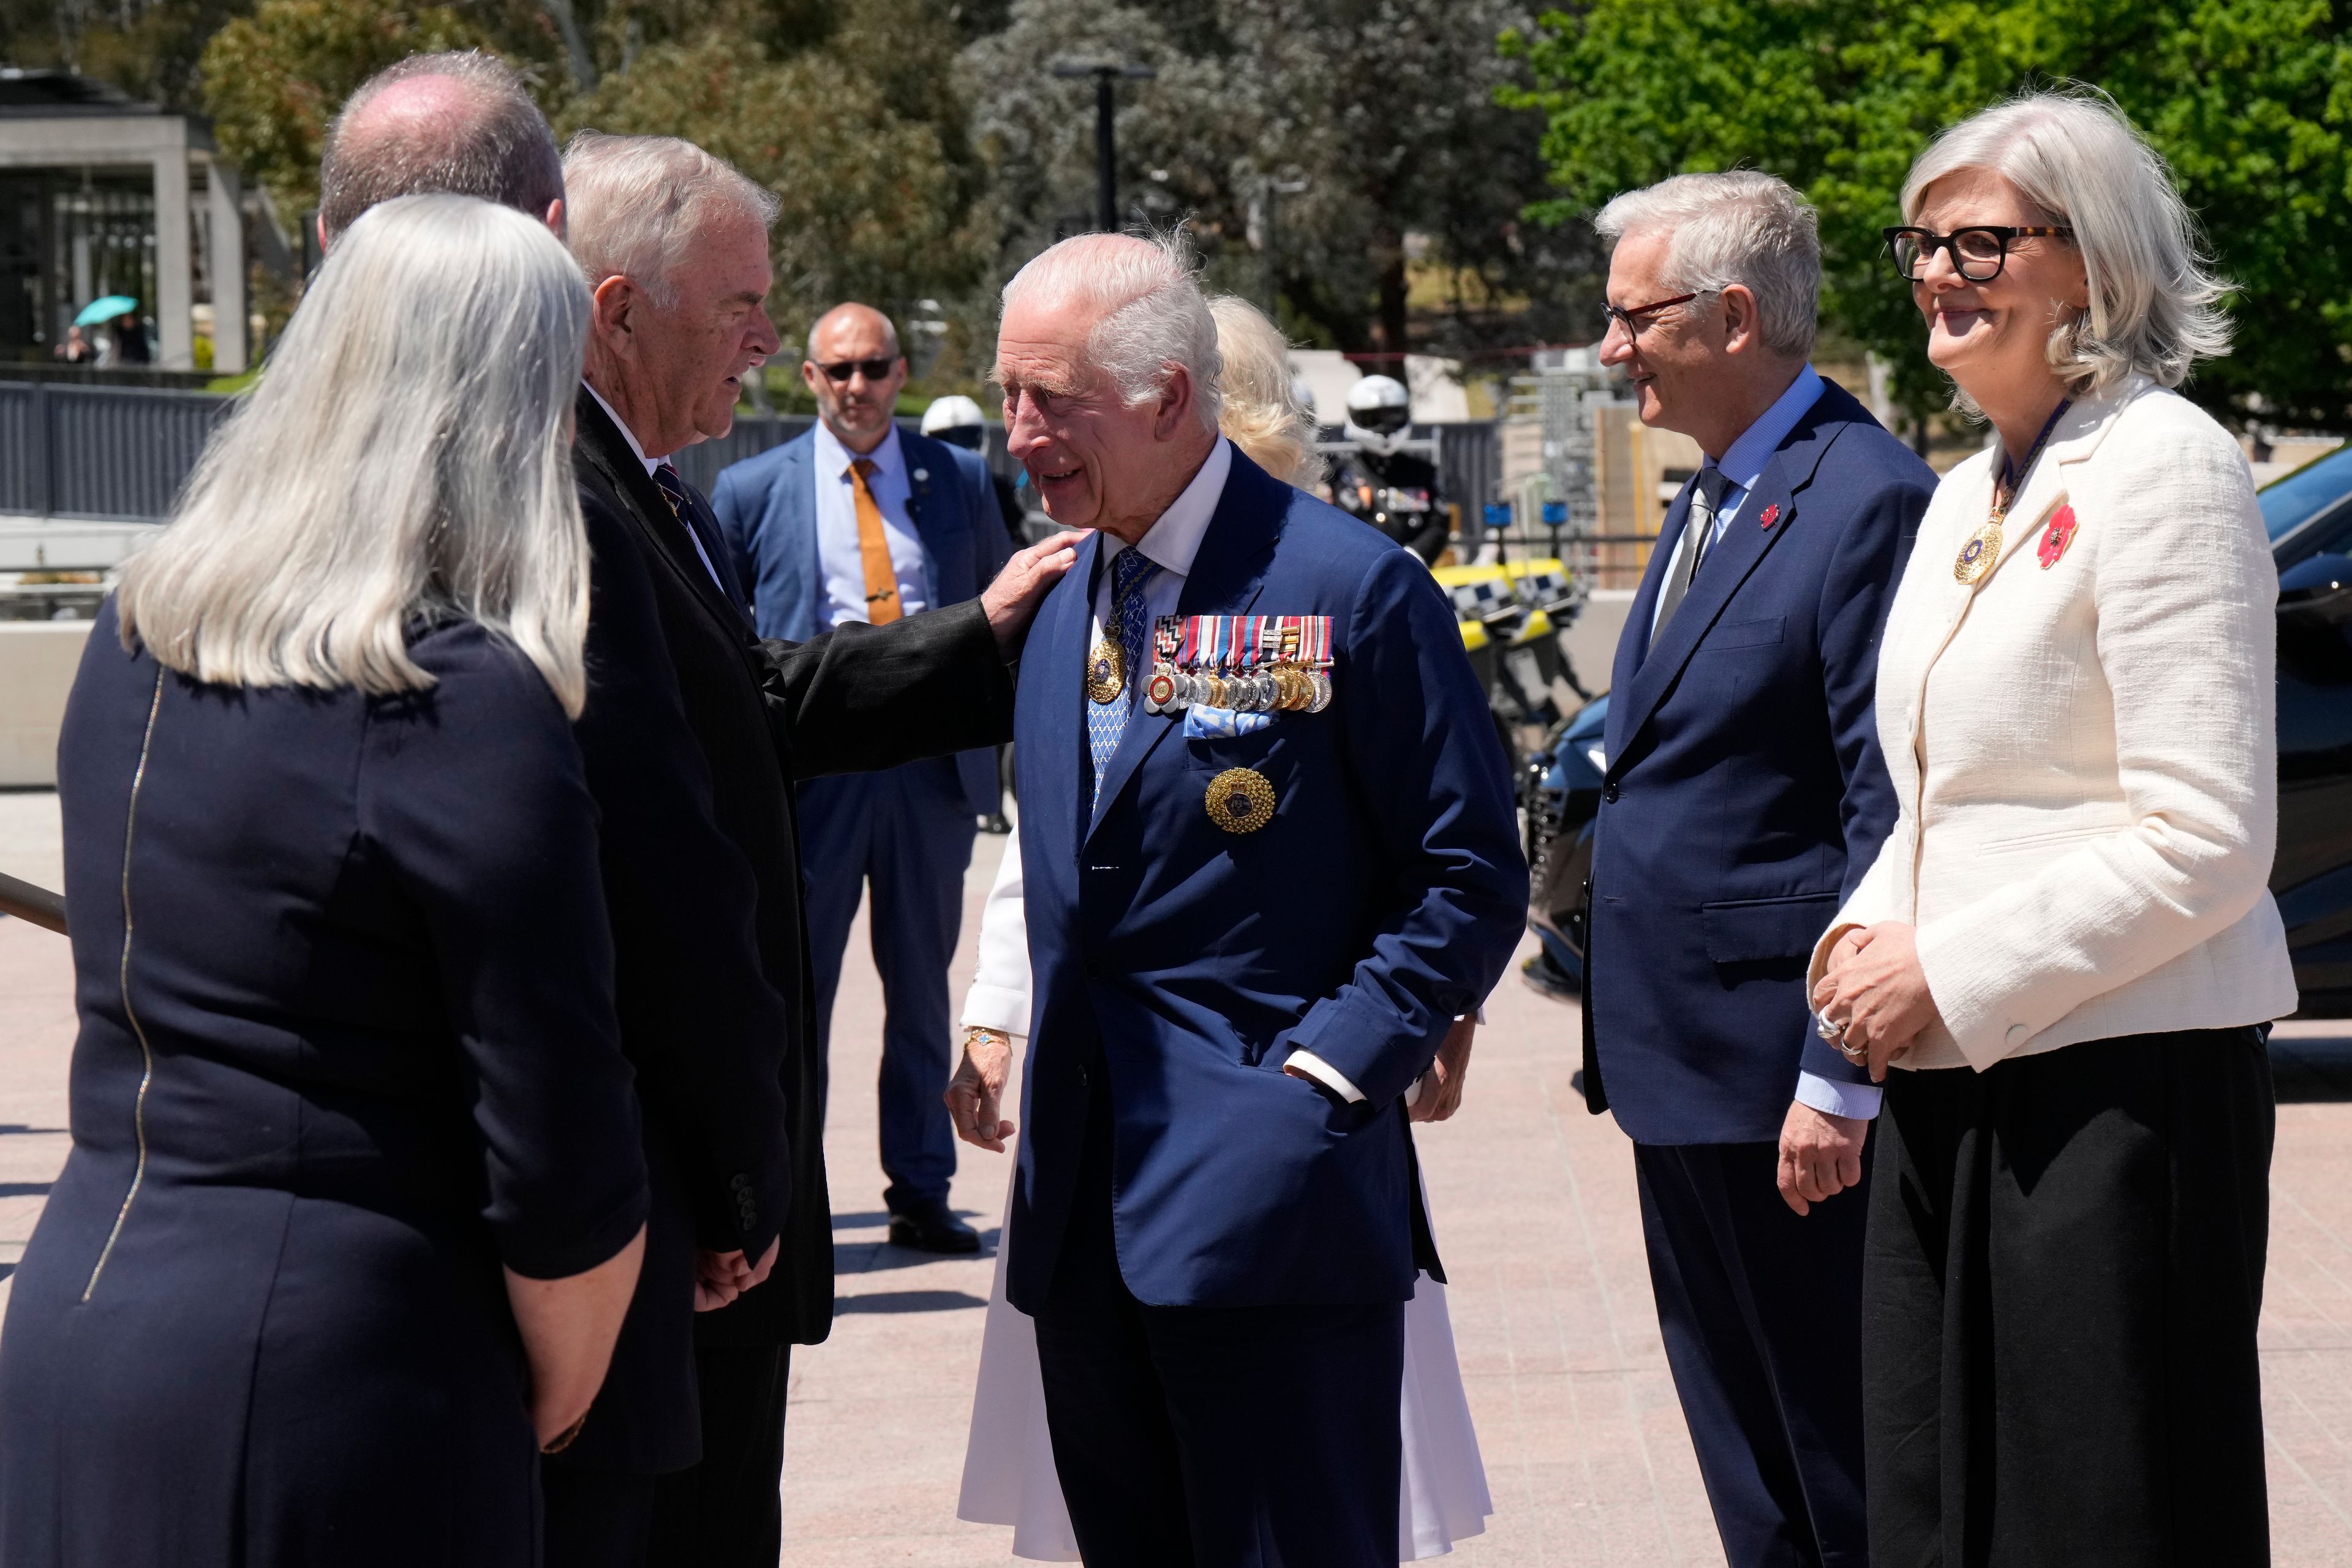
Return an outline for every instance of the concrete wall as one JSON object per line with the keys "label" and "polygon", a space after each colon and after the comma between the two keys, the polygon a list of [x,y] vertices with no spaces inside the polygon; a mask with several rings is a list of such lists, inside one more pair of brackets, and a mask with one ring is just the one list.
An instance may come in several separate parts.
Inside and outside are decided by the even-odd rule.
{"label": "concrete wall", "polygon": [[1561,644],[1578,680],[1589,691],[1598,695],[1610,686],[1616,646],[1628,616],[1633,590],[1603,589],[1593,592],[1580,615],[1561,638]]}
{"label": "concrete wall", "polygon": [[89,621],[0,623],[0,786],[55,786],[56,753],[65,704],[91,626]]}

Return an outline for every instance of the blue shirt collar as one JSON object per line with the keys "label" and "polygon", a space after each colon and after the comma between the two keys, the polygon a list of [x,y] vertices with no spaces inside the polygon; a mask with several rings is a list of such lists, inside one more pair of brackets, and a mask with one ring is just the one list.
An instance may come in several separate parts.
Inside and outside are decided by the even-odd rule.
{"label": "blue shirt collar", "polygon": [[1825,390],[1825,384],[1811,364],[1807,363],[1780,397],[1714,462],[1728,481],[1743,492],[1753,489],[1780,446]]}

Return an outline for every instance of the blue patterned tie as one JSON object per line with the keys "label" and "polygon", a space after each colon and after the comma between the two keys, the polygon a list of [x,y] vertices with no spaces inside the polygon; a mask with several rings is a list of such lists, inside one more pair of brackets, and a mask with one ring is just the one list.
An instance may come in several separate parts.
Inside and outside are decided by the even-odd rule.
{"label": "blue patterned tie", "polygon": [[1117,635],[1125,662],[1126,679],[1119,693],[1108,704],[1087,700],[1087,721],[1094,779],[1092,801],[1097,803],[1103,777],[1121,739],[1137,692],[1145,676],[1142,667],[1146,618],[1142,586],[1159,568],[1137,548],[1129,546],[1112,562],[1112,605],[1107,632]]}

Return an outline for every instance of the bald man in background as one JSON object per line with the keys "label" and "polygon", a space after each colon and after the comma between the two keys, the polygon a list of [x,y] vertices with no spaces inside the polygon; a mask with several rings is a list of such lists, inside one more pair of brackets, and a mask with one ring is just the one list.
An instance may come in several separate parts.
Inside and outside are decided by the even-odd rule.
{"label": "bald man in background", "polygon": [[[760,636],[796,643],[846,623],[883,624],[977,596],[1013,550],[982,458],[899,426],[894,416],[908,371],[892,322],[870,306],[846,302],[824,314],[811,330],[802,377],[818,403],[819,423],[798,439],[721,472],[710,498],[739,579],[751,590]],[[798,786],[820,1064],[827,1061],[833,1010],[849,934],[862,894],[871,889],[870,935],[887,1003],[878,1086],[879,1138],[892,1243],[932,1253],[976,1253],[980,1237],[948,1203],[956,1154],[943,1095],[952,1065],[948,969],[959,938],[963,881],[979,818],[1000,808],[994,752],[980,749],[866,774],[811,779]]]}

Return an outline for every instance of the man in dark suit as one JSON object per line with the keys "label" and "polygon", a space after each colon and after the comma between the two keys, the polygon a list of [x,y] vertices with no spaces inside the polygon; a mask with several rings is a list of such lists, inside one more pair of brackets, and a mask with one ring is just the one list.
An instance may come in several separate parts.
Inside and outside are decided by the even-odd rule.
{"label": "man in dark suit", "polygon": [[[751,1244],[729,1247],[723,1217],[687,1205],[672,1211],[694,1296],[699,1431],[678,1448],[678,1415],[692,1423],[696,1383],[609,1412],[593,1411],[568,1465],[550,1468],[549,1560],[772,1565],[781,1548],[778,1502],[789,1345],[820,1342],[830,1330],[832,1252],[818,1110],[811,986],[792,783],[992,743],[1009,733],[1012,663],[1034,605],[1068,561],[1069,538],[1016,556],[980,599],[887,626],[848,626],[795,647],[761,639],[707,502],[678,477],[667,455],[730,427],[743,375],[758,367],[778,342],[763,310],[773,196],[693,145],[664,137],[576,138],[565,157],[570,238],[593,284],[593,317],[575,454],[583,510],[593,540],[633,552],[656,614],[670,685],[713,820],[740,869],[728,891],[765,987],[778,999],[772,1027],[735,1048],[782,1081],[790,1183],[781,1216],[754,1180],[730,1179],[734,1228]],[[642,1294],[651,1363],[667,1355],[674,1308],[643,1299],[682,1277],[679,1269],[647,1270]],[[693,1026],[708,999],[689,987],[666,987],[658,1000]],[[648,1130],[691,1149],[667,1102],[647,1100]],[[640,1377],[625,1327],[611,1382]]]}
{"label": "man in dark suit", "polygon": [[[921,611],[975,599],[1012,552],[983,461],[974,455],[899,428],[893,415],[908,371],[893,324],[877,310],[851,302],[826,312],[812,329],[802,376],[819,405],[820,423],[797,439],[724,470],[710,499],[733,570],[750,590],[761,636],[800,644],[843,624],[887,625]],[[887,1005],[877,1092],[880,1152],[892,1242],[934,1253],[976,1253],[980,1237],[948,1206],[956,1151],[941,1093],[949,1079],[951,1029],[947,972],[959,937],[965,875],[979,818],[998,812],[995,752],[979,749],[863,775],[811,780],[798,791],[814,999],[820,1108],[824,1099],[832,1013],[860,894],[871,888],[870,938]]]}
{"label": "man in dark suit", "polygon": [[1815,1037],[1803,990],[1808,953],[1892,826],[1896,805],[1876,743],[1873,701],[1879,631],[1936,477],[1849,395],[1811,369],[1819,270],[1814,212],[1778,179],[1741,173],[1683,176],[1612,202],[1599,225],[1614,240],[1603,363],[1623,369],[1646,424],[1691,435],[1706,461],[1672,507],[1617,650],[1591,889],[1584,1082],[1592,1110],[1611,1110],[1632,1140],[1661,1330],[1728,1561],[1734,1568],[1866,1563],[1858,1345],[1864,1198],[1864,1138],[1879,1096],[1864,1072]]}
{"label": "man in dark suit", "polygon": [[[1055,1465],[1081,1551],[1093,1563],[1357,1564],[1396,1560],[1403,1304],[1431,1255],[1418,1215],[1407,1107],[1454,1020],[1479,1005],[1519,938],[1528,891],[1507,769],[1445,599],[1417,560],[1344,514],[1263,472],[1217,433],[1215,326],[1184,258],[1129,236],[1066,240],[1030,264],[1008,289],[997,361],[1012,445],[1057,522],[1099,528],[1040,614],[1024,662],[1015,751],[1035,1007],[1010,1230],[1007,1294],[1035,1323]],[[1098,361],[1097,330],[1110,314],[1159,352],[1141,367]],[[1002,1068],[957,1095],[967,1134],[993,1133]]]}

